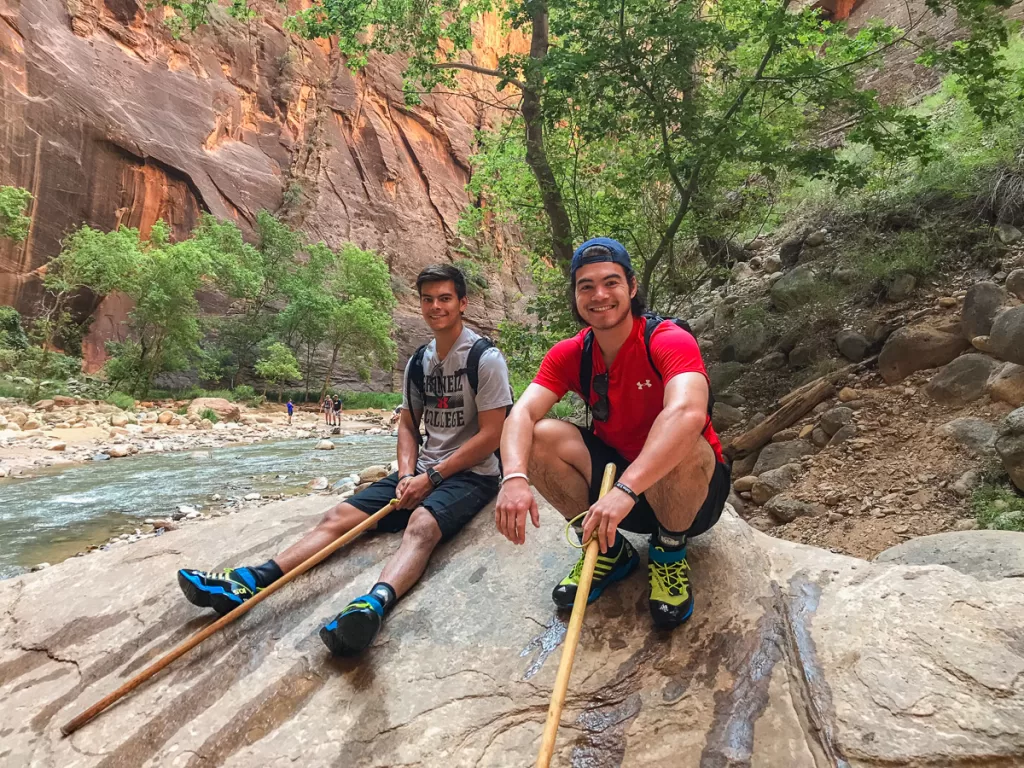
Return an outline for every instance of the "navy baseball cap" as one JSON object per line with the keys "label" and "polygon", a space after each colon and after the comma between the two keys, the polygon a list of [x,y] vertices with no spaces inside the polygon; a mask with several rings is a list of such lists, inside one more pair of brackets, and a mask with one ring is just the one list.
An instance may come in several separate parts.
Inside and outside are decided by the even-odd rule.
{"label": "navy baseball cap", "polygon": [[614,238],[598,237],[589,240],[580,245],[573,254],[570,269],[570,281],[575,284],[575,276],[578,269],[585,264],[604,262],[616,263],[623,267],[627,275],[632,273],[631,261],[625,246]]}

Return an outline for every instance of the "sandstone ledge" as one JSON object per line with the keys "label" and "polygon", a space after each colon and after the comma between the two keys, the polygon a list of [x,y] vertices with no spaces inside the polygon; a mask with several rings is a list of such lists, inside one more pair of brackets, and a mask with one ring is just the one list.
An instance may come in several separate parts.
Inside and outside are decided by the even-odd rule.
{"label": "sandstone ledge", "polygon": [[[179,595],[173,573],[179,566],[213,567],[261,560],[311,525],[328,501],[313,497],[271,505],[0,583],[3,641],[0,657],[0,699],[5,715],[0,737],[0,764],[41,766],[525,766],[534,761],[564,632],[547,594],[574,559],[550,508],[521,549],[498,537],[488,508],[454,544],[441,551],[420,586],[402,602],[363,663],[332,661],[315,635],[320,625],[372,583],[398,538],[372,535],[295,583],[174,665],[69,739],[60,738],[58,726],[210,620]],[[716,529],[691,546],[698,609],[688,626],[667,635],[651,631],[642,572],[612,589],[588,611],[554,763],[560,766],[1010,766],[1024,764],[1024,596],[1007,581],[979,582],[950,568],[874,564],[763,536],[728,513]]]}

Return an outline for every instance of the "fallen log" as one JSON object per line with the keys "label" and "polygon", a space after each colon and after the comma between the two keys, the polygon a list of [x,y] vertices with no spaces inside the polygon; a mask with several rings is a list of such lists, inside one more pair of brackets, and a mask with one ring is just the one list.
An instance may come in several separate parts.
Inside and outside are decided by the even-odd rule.
{"label": "fallen log", "polygon": [[761,448],[778,432],[789,427],[808,413],[817,405],[835,393],[833,384],[826,377],[815,381],[810,389],[795,395],[784,405],[759,424],[729,442],[725,448],[725,453],[733,459],[739,458]]}
{"label": "fallen log", "polygon": [[876,362],[878,356],[876,355],[859,362],[851,364],[815,379],[789,392],[780,399],[779,404],[780,408],[784,406],[795,398],[800,396],[822,381],[827,381],[834,384],[841,378],[849,374],[858,372],[868,367]]}

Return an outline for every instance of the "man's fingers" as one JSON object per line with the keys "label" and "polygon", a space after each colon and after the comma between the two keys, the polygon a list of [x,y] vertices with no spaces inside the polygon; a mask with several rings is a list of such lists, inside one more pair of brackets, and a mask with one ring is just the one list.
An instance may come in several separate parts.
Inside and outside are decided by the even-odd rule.
{"label": "man's fingers", "polygon": [[535,498],[531,497],[530,514],[532,522],[535,528],[540,528],[539,514],[539,510],[538,505]]}

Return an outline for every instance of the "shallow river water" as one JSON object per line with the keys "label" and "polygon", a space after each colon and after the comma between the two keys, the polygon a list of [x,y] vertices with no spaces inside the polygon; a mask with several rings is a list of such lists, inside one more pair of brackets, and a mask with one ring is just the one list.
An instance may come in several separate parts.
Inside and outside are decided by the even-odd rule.
{"label": "shallow river water", "polygon": [[131,457],[82,465],[29,478],[0,480],[0,578],[8,578],[39,562],[57,562],[117,534],[135,529],[146,518],[166,517],[181,504],[207,507],[213,494],[220,494],[224,501],[254,492],[291,494],[302,492],[311,478],[325,476],[331,482],[375,464],[386,464],[395,458],[396,440],[393,436],[352,436],[333,438],[336,448],[332,451],[314,450],[315,439],[274,442]]}

